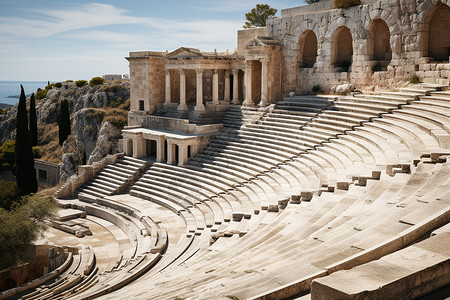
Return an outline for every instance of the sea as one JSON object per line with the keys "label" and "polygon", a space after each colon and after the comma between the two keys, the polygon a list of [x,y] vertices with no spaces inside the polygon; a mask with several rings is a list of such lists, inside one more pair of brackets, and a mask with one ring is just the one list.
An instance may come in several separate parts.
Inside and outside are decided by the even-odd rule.
{"label": "sea", "polygon": [[[20,84],[22,84],[26,95],[30,95],[31,93],[35,93],[38,88],[44,89],[48,82],[46,81],[0,81],[0,103],[6,103],[4,104],[14,105],[18,102],[20,93]],[[16,98],[10,98],[7,96],[16,96]]]}

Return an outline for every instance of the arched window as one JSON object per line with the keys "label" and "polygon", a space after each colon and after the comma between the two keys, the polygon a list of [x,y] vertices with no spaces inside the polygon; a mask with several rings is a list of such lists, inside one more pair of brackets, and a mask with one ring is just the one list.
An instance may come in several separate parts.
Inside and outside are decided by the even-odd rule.
{"label": "arched window", "polygon": [[430,24],[429,28],[428,51],[428,56],[433,58],[436,61],[448,61],[450,54],[450,7],[446,5],[441,3],[436,8],[432,15]]}
{"label": "arched window", "polygon": [[308,31],[303,32],[299,39],[299,66],[302,68],[313,68],[316,61],[317,55],[317,38],[315,33],[311,30],[306,30]]}
{"label": "arched window", "polygon": [[332,38],[331,47],[331,53],[332,57],[331,60],[333,65],[339,70],[336,71],[341,71],[345,72],[349,71],[349,69],[352,63],[353,48],[352,47],[352,36],[348,27],[344,26],[340,26],[342,27],[337,28]]}
{"label": "arched window", "polygon": [[380,70],[385,69],[390,62],[392,57],[392,50],[390,44],[390,34],[389,29],[387,25],[382,19],[376,19],[371,22],[370,28],[370,34],[367,47],[368,53],[374,62],[374,67],[376,67],[376,70]]}

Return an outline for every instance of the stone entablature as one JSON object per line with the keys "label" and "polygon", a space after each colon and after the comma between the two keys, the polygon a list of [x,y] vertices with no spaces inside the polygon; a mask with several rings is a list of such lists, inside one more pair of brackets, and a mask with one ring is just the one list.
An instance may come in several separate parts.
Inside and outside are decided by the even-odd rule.
{"label": "stone entablature", "polygon": [[141,128],[127,128],[122,131],[126,155],[132,156],[136,158],[155,156],[157,162],[166,162],[170,164],[177,164],[181,166],[187,163],[190,157],[194,156],[199,150],[205,146],[214,135],[214,133],[195,134],[183,133],[159,129]]}

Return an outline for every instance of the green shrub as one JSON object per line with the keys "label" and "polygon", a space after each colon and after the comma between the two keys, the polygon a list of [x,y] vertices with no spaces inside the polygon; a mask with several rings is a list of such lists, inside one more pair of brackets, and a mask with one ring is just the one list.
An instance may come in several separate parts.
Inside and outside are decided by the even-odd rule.
{"label": "green shrub", "polygon": [[334,0],[334,8],[349,8],[349,7],[361,5],[363,3],[359,0]]}
{"label": "green shrub", "polygon": [[0,146],[0,170],[8,169],[13,170],[15,167],[15,140],[11,140],[6,142]]}
{"label": "green shrub", "polygon": [[75,82],[72,80],[66,80],[66,82]]}
{"label": "green shrub", "polygon": [[96,119],[98,123],[99,122],[102,122],[106,114],[104,110],[91,110],[85,113],[85,118],[88,119]]}
{"label": "green shrub", "polygon": [[410,83],[415,84],[417,84],[421,82],[421,81],[420,77],[416,74],[412,75],[410,79]]}
{"label": "green shrub", "polygon": [[61,88],[62,87],[62,83],[60,82],[58,82],[53,85],[57,88]]}
{"label": "green shrub", "polygon": [[101,77],[93,77],[89,82],[89,86],[94,87],[92,86],[101,85],[104,83],[104,79]]}
{"label": "green shrub", "polygon": [[38,88],[35,94],[36,99],[39,100],[44,99],[46,97],[48,89],[47,91],[47,89],[41,90],[43,89]]}
{"label": "green shrub", "polygon": [[86,80],[77,80],[76,82],[75,80],[75,85],[80,88],[84,86],[88,83]]}
{"label": "green shrub", "polygon": [[33,154],[33,158],[38,159],[42,157],[42,155],[41,150],[39,146],[34,146],[32,149]]}
{"label": "green shrub", "polygon": [[106,115],[104,119],[104,122],[109,122],[120,129],[127,125],[127,111],[115,108],[116,109],[110,109],[106,111]]}
{"label": "green shrub", "polygon": [[11,108],[8,108],[4,109],[0,108],[0,115],[5,114],[7,114],[10,109]]}
{"label": "green shrub", "polygon": [[318,93],[323,92],[323,91],[320,85],[314,85],[312,88],[312,92],[317,94]]}
{"label": "green shrub", "polygon": [[0,208],[0,270],[13,266],[23,261],[25,252],[39,236],[40,232],[44,230],[45,226],[43,221],[54,215],[56,208],[55,203],[49,198],[38,195],[30,195],[21,199],[19,205],[12,205],[9,211]]}
{"label": "green shrub", "polygon": [[16,181],[12,181],[0,180],[0,209],[2,208],[6,210],[10,210],[12,205],[18,201],[19,199],[19,195],[18,191],[17,182]]}

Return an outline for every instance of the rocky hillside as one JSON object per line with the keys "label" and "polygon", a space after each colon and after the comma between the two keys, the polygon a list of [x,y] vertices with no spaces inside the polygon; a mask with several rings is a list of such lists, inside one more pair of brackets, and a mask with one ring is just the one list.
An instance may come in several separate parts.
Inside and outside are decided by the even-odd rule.
{"label": "rocky hillside", "polygon": [[[82,163],[84,154],[88,163],[92,163],[99,160],[107,154],[118,152],[119,146],[118,141],[121,136],[120,131],[126,123],[129,106],[129,81],[125,81],[106,82],[102,85],[91,87],[87,85],[83,87],[77,87],[73,84],[65,87],[49,89],[45,97],[37,102],[36,106],[38,122],[39,140],[38,150],[42,159],[54,162],[62,162],[61,173],[61,179],[64,180],[74,173],[77,165]],[[68,100],[72,126],[72,133],[61,147],[58,142],[58,116],[60,108],[60,102],[64,99]],[[0,145],[7,141],[15,138],[15,121],[17,110],[17,104],[5,114],[0,114]],[[25,91],[30,93],[35,91]]]}

